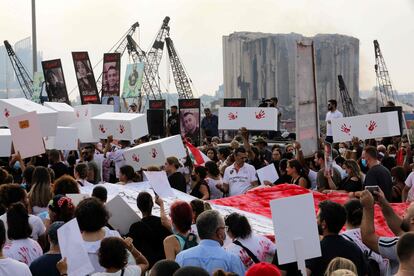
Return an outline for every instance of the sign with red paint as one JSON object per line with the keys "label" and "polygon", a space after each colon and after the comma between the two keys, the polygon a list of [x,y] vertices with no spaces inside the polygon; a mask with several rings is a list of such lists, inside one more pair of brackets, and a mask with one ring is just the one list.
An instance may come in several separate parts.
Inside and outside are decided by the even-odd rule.
{"label": "sign with red paint", "polygon": [[254,107],[219,107],[219,129],[232,129],[236,130],[242,127],[245,127],[250,130],[277,130],[277,116],[278,112],[277,108],[269,107],[258,108]]}

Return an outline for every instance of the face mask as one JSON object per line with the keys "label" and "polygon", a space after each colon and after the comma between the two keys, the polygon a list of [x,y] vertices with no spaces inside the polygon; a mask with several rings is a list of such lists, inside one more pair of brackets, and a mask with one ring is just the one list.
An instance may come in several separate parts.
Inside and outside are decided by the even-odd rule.
{"label": "face mask", "polygon": [[396,156],[396,154],[389,154],[389,157],[395,158]]}
{"label": "face mask", "polygon": [[345,153],[346,151],[346,149],[344,148],[339,148],[339,152],[341,155]]}
{"label": "face mask", "polygon": [[367,167],[367,161],[365,159],[361,159],[361,163],[363,167]]}
{"label": "face mask", "polygon": [[349,175],[345,170],[344,173],[343,173],[345,177],[345,178],[350,176]]}

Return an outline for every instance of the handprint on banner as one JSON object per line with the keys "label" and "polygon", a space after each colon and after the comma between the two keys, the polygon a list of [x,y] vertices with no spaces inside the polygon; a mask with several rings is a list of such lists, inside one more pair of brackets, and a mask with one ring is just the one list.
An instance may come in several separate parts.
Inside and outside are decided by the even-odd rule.
{"label": "handprint on banner", "polygon": [[154,148],[152,148],[151,153],[152,158],[156,158],[158,154],[157,150]]}
{"label": "handprint on banner", "polygon": [[350,134],[351,130],[351,125],[347,126],[344,122],[344,124],[342,124],[341,129],[341,131],[349,135],[352,135]]}
{"label": "handprint on banner", "polygon": [[228,119],[230,120],[234,120],[238,118],[238,114],[236,111],[235,113],[231,112],[228,114]]}
{"label": "handprint on banner", "polygon": [[76,111],[76,117],[79,118],[80,116],[80,112],[78,111]]}
{"label": "handprint on banner", "polygon": [[132,160],[138,163],[140,160],[139,155],[138,155],[134,153],[132,156]]}
{"label": "handprint on banner", "polygon": [[265,111],[264,110],[260,110],[260,112],[258,113],[255,112],[255,115],[256,119],[261,120],[259,119],[265,118]]}
{"label": "handprint on banner", "polygon": [[378,126],[376,122],[371,120],[368,126],[367,124],[366,126],[368,129],[368,130],[370,133],[371,134]]}
{"label": "handprint on banner", "polygon": [[99,126],[99,130],[103,133],[107,132],[106,131],[106,127],[105,129],[103,124],[100,124]]}
{"label": "handprint on banner", "polygon": [[10,112],[6,107],[4,110],[4,115],[7,119],[10,115]]}
{"label": "handprint on banner", "polygon": [[124,125],[121,124],[119,127],[119,133],[122,134],[125,132],[125,128]]}

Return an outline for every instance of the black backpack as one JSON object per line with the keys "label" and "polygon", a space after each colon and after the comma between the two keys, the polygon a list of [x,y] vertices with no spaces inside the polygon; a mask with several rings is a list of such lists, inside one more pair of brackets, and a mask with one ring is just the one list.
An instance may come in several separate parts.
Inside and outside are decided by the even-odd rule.
{"label": "black backpack", "polygon": [[183,235],[175,234],[175,235],[178,240],[182,239],[183,241],[184,239],[184,247],[181,249],[184,250],[194,247],[198,245],[197,238],[196,234],[190,233],[186,236],[188,237],[181,236]]}

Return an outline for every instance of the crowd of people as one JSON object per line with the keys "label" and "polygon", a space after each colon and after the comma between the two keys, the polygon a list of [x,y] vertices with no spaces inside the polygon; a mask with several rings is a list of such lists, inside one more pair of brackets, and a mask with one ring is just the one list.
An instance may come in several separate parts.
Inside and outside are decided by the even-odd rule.
{"label": "crowd of people", "polygon": [[[268,238],[255,233],[248,219],[237,211],[225,217],[210,207],[209,200],[244,194],[259,186],[257,170],[270,164],[274,165],[279,177],[274,183],[265,180],[260,188],[267,189],[282,184],[291,184],[322,193],[346,193],[350,200],[344,205],[328,200],[319,203],[317,218],[322,256],[305,261],[308,275],[414,275],[414,206],[409,205],[403,218],[398,217],[390,204],[414,201],[414,178],[412,148],[406,136],[361,141],[355,136],[350,143],[332,144],[332,161],[327,168],[324,147],[325,139],[320,140],[320,149],[311,158],[305,157],[298,140],[287,144],[267,145],[268,132],[252,139],[249,130],[241,128],[230,143],[223,146],[218,136],[206,136],[199,148],[210,160],[202,166],[195,166],[189,156],[181,160],[173,156],[168,157],[163,166],[152,166],[136,171],[124,161],[123,152],[132,146],[131,141],[115,141],[110,137],[95,144],[83,144],[78,151],[66,151],[50,150],[44,154],[23,160],[18,153],[1,160],[0,185],[0,275],[68,275],[68,261],[61,256],[57,230],[75,217],[89,258],[94,270],[93,275],[227,275],[301,275],[296,263],[278,264],[276,244]],[[106,209],[107,191],[104,183],[127,185],[143,181],[143,170],[166,172],[171,187],[197,198],[189,202],[177,200],[166,210],[163,199],[144,191],[139,193],[136,202],[143,219],[132,224],[127,235],[122,236],[107,223],[110,215]],[[374,204],[379,206],[394,237],[380,237],[376,235],[374,220]],[[80,188],[86,186],[93,187],[92,197],[84,199],[76,206],[67,194],[80,193]],[[327,117],[327,142],[332,142],[329,130],[330,120],[342,116],[336,108],[336,101],[331,100]],[[140,137],[133,144],[140,144],[149,141],[151,137]],[[154,203],[160,207],[160,217],[153,215]],[[176,126],[169,126],[169,133],[174,134]],[[201,125],[215,127],[215,123],[208,122]],[[366,190],[365,186],[376,186],[375,190]],[[204,134],[217,133],[206,128]],[[176,117],[176,110],[171,113]]]}

